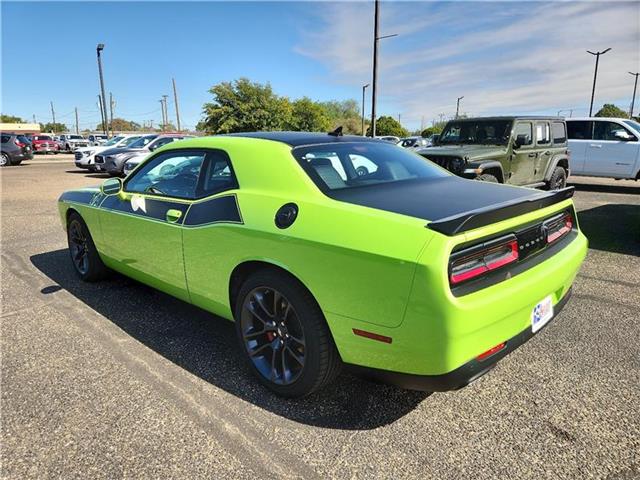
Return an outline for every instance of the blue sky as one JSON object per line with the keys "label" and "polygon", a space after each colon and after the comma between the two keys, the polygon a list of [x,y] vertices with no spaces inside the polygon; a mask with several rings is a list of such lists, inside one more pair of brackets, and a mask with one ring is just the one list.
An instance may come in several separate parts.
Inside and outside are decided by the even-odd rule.
{"label": "blue sky", "polygon": [[[318,100],[360,98],[362,84],[371,82],[372,2],[289,2],[285,3],[251,2],[110,2],[1,2],[2,19],[2,112],[50,122],[49,102],[53,99],[58,119],[72,126],[74,106],[79,108],[81,128],[92,127],[100,121],[96,103],[99,90],[95,52],[96,43],[105,43],[104,60],[106,90],[116,99],[115,115],[140,122],[161,119],[159,99],[164,94],[171,95],[171,76],[177,79],[183,123],[191,127],[200,119],[202,104],[211,98],[207,91],[215,83],[245,76],[255,81],[270,82],[277,93],[295,98],[305,95]],[[614,49],[601,58],[596,104],[613,102],[628,109],[634,80],[627,72],[640,70],[640,2],[382,2],[381,34],[398,33],[398,37],[381,41],[379,112],[396,116],[401,113],[403,123],[412,129],[455,111],[455,98],[463,94],[462,111],[473,115],[523,113],[555,113],[561,109],[575,109],[574,116],[587,114],[594,60],[584,50]],[[169,116],[175,118],[174,108],[170,103]]]}

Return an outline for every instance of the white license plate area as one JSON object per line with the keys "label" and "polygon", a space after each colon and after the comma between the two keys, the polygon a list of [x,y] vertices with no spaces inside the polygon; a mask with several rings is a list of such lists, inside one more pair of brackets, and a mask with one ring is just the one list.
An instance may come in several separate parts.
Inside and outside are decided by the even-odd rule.
{"label": "white license plate area", "polygon": [[538,331],[546,324],[550,321],[553,316],[553,304],[551,296],[547,296],[535,305],[531,313],[531,322],[532,332],[534,333]]}

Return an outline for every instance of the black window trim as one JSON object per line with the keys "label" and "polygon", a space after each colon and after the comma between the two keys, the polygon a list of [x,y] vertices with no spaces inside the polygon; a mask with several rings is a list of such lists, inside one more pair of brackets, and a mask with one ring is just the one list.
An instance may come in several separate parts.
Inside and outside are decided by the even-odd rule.
{"label": "black window trim", "polygon": [[534,121],[530,120],[523,119],[521,120],[515,120],[513,123],[513,130],[514,140],[517,139],[517,134],[516,130],[518,125],[524,124],[528,124],[530,127],[531,142],[529,144],[523,145],[519,148],[524,150],[531,149],[535,148],[535,141],[534,137],[535,131],[535,125]]}
{"label": "black window trim", "polygon": [[[568,140],[568,128],[566,122],[562,121],[551,121],[550,126],[551,144],[555,146],[555,145],[559,145],[566,144]],[[562,125],[564,128],[564,134],[563,141],[559,142],[556,142],[556,138],[553,129],[554,125]]]}
{"label": "black window trim", "polygon": [[613,140],[597,139],[595,138],[596,126],[596,122],[601,123],[611,123],[623,128],[629,135],[635,138],[635,140],[626,140],[629,142],[635,142],[639,141],[637,135],[622,122],[609,119],[603,118],[601,119],[596,119],[592,120],[592,141],[596,141],[600,142],[605,141],[620,141],[618,140]]}
{"label": "black window trim", "polygon": [[[234,185],[211,192],[207,192],[205,195],[192,198],[149,193],[150,192],[140,192],[127,190],[127,185],[136,175],[126,178],[123,183],[123,192],[131,194],[141,194],[153,197],[191,202],[199,202],[228,191],[236,190],[240,189],[238,178],[235,172],[231,158],[227,151],[220,148],[198,148],[191,147],[187,148],[173,149],[157,152],[142,162],[146,164],[152,161],[161,155],[177,153],[184,155],[192,154],[194,156],[204,153],[203,167],[209,153],[220,152],[226,156],[234,182]],[[205,169],[201,168],[197,182],[199,184]],[[140,165],[136,169],[139,173]]]}

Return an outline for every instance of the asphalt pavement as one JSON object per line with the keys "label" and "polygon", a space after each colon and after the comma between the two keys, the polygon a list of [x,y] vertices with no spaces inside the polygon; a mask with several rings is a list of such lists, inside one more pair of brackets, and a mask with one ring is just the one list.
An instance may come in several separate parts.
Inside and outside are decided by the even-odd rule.
{"label": "asphalt pavement", "polygon": [[551,324],[473,385],[456,392],[425,394],[372,383],[344,374],[334,386],[300,402],[278,398],[252,380],[242,366],[232,324],[119,275],[98,284],[84,284],[76,277],[66,252],[66,239],[58,217],[56,201],[62,190],[101,183],[103,176],[80,171],[67,158],[51,156],[1,170],[1,385],[1,478],[390,478],[448,479],[483,478],[567,478],[640,479],[640,184],[630,181],[575,179],[575,198],[580,224],[590,241],[590,252],[575,282],[573,299]]}

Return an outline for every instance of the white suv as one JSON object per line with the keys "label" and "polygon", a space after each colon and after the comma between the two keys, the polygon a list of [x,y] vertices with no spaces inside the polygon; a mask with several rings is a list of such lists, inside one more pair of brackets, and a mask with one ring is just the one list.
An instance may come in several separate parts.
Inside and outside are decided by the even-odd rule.
{"label": "white suv", "polygon": [[570,175],[608,177],[619,179],[640,179],[640,123],[628,119],[597,117],[590,118],[566,118],[570,156]]}
{"label": "white suv", "polygon": [[103,170],[100,166],[95,164],[95,155],[108,149],[119,147],[125,147],[132,143],[141,137],[143,135],[130,134],[132,135],[120,135],[112,137],[111,139],[101,145],[75,149],[75,165],[79,168],[88,169],[92,172]]}

